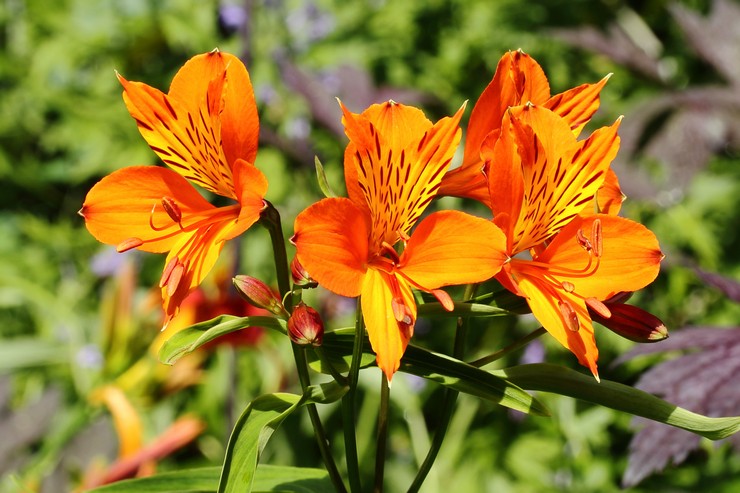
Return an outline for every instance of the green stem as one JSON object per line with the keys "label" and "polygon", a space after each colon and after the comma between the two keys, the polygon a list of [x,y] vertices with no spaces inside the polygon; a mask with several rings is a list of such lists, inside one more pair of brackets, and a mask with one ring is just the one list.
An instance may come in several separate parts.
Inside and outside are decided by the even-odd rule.
{"label": "green stem", "polygon": [[[413,482],[409,488],[407,493],[415,493],[419,491],[436,459],[448,429],[453,413],[455,404],[459,393],[451,389],[447,389],[444,395],[441,412],[440,423],[435,433],[429,450]],[[464,353],[465,345],[469,324],[469,318],[458,318],[453,351],[453,356],[458,359],[462,359]],[[478,285],[472,284],[467,286],[462,300],[467,301],[473,298]]]}
{"label": "green stem", "polygon": [[355,414],[356,393],[362,354],[362,347],[364,335],[364,324],[362,314],[360,297],[357,301],[355,335],[353,349],[353,354],[347,378],[350,390],[342,397],[341,407],[346,457],[347,467],[351,492],[358,493],[362,491],[360,477],[356,439]]}
{"label": "green stem", "polygon": [[546,333],[546,331],[542,326],[526,336],[505,347],[500,350],[469,363],[471,365],[477,367],[481,367],[499,359],[507,354],[520,348],[537,338]]}
{"label": "green stem", "polygon": [[[286,310],[291,313],[293,299],[292,296],[285,296],[291,291],[290,282],[290,271],[284,237],[279,213],[270,202],[265,201],[266,207],[261,216],[260,220],[269,232],[272,244],[279,292],[284,301]],[[331,480],[336,490],[340,493],[346,493],[346,488],[331,453],[328,439],[314,403],[306,405],[320,452]],[[299,378],[303,392],[310,386],[310,377],[309,370],[304,349],[292,344],[293,353]]]}
{"label": "green stem", "polygon": [[383,372],[381,381],[380,404],[378,419],[377,442],[376,453],[375,478],[374,493],[382,493],[383,489],[384,470],[387,440],[388,419],[390,388],[386,375]]}

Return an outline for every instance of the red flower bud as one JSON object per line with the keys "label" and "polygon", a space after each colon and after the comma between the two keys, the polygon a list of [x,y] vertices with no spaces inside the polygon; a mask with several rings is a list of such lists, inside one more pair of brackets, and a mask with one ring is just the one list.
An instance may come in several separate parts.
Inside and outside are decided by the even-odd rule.
{"label": "red flower bud", "polygon": [[669,336],[667,329],[662,321],[650,313],[635,306],[621,303],[613,303],[608,301],[604,302],[611,314],[610,318],[605,318],[589,307],[589,313],[592,319],[619,335],[627,339],[637,342],[644,343],[657,342],[665,339]]}
{"label": "red flower bud", "polygon": [[313,288],[317,286],[317,282],[311,278],[309,274],[298,260],[298,258],[294,257],[290,265],[293,283],[297,286],[304,288]]}
{"label": "red flower bud", "polygon": [[292,341],[298,345],[305,345],[320,346],[322,342],[324,330],[323,323],[318,312],[301,301],[295,308],[287,323],[288,332]]}
{"label": "red flower bud", "polygon": [[244,275],[237,275],[233,280],[234,285],[240,296],[253,305],[267,310],[274,314],[285,318],[287,314],[281,301],[272,289],[263,282],[255,278]]}

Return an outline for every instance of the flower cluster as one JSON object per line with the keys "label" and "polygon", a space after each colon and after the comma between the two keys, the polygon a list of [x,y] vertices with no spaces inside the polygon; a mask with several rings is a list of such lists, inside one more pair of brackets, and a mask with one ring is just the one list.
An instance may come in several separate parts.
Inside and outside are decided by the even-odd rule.
{"label": "flower cluster", "polygon": [[[640,224],[617,216],[623,197],[611,165],[619,146],[618,129],[621,119],[579,141],[579,135],[599,107],[599,95],[608,78],[552,96],[545,73],[532,58],[518,50],[504,54],[492,80],[475,105],[468,125],[462,165],[449,169],[462,135],[460,125],[465,105],[453,115],[432,123],[419,109],[390,101],[353,113],[340,103],[348,144],[343,158],[347,197],[326,198],[311,205],[296,217],[292,241],[297,250],[293,270],[338,295],[360,297],[365,326],[379,366],[390,381],[413,334],[418,311],[414,290],[432,294],[446,310],[452,310],[456,304],[442,287],[496,280],[514,294],[523,297],[542,326],[598,378],[593,319],[608,325],[613,311],[626,312],[611,301],[622,293],[640,290],[656,278],[663,257],[654,234]],[[160,284],[167,322],[211,269],[224,242],[239,235],[257,221],[265,208],[266,178],[254,165],[259,127],[255,101],[247,70],[236,57],[216,51],[193,58],[177,73],[167,94],[121,77],[126,105],[151,149],[170,167],[144,166],[122,169],[101,180],[88,194],[81,212],[91,233],[102,242],[117,245],[119,251],[131,249],[169,253]],[[439,194],[475,199],[490,208],[491,216],[483,219],[458,210],[423,213]],[[219,207],[211,205],[188,181],[235,203]],[[633,323],[629,333],[638,340],[640,328]]]}

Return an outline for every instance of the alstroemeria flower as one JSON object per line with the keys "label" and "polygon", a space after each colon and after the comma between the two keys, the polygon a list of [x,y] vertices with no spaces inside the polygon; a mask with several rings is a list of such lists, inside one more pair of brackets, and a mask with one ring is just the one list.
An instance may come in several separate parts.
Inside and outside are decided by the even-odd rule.
{"label": "alstroemeria flower", "polygon": [[[550,86],[543,70],[535,60],[522,51],[506,52],[500,60],[492,80],[480,96],[472,111],[465,140],[464,155],[461,166],[449,171],[444,178],[438,194],[471,198],[489,205],[488,185],[483,172],[483,161],[480,153],[485,138],[496,138],[501,129],[502,121],[508,108],[525,104],[541,105],[562,117],[576,137],[599,107],[599,95],[609,77],[605,77],[597,84],[584,84],[554,96],[550,96]],[[623,199],[614,173],[610,172],[598,196],[600,212],[616,214]]]}
{"label": "alstroemeria flower", "polygon": [[[214,51],[191,58],[176,74],[167,95],[145,84],[118,77],[124,88],[124,100],[142,135],[152,149],[171,169],[155,166],[136,166],[119,170],[102,179],[89,192],[80,213],[84,216],[87,228],[99,241],[117,246],[119,252],[135,248],[150,252],[169,252],[160,283],[167,322],[176,315],[180,304],[211,270],[225,241],[238,236],[258,220],[265,205],[263,198],[267,188],[267,179],[254,165],[257,150],[259,125],[256,105],[248,72],[238,57]],[[234,201],[232,205],[217,207],[206,201],[191,183]]]}
{"label": "alstroemeria flower", "polygon": [[361,296],[361,307],[372,347],[376,353],[378,366],[391,380],[412,334],[418,312],[411,288],[433,293],[449,310],[453,303],[440,286],[485,281],[498,272],[505,259],[503,234],[492,222],[456,211],[443,211],[430,214],[411,232],[412,228],[436,194],[442,177],[451,160],[460,139],[459,121],[462,111],[433,125],[420,110],[390,101],[370,107],[361,114],[352,114],[342,106],[346,131],[350,141],[345,153],[345,176],[349,198],[329,198],[321,200],[300,213],[296,219],[293,241],[297,249],[297,257],[313,279],[331,291],[347,297]]}
{"label": "alstroemeria flower", "polygon": [[608,318],[608,308],[600,302],[621,291],[636,291],[653,281],[658,273],[662,255],[655,235],[642,225],[613,215],[590,213],[593,197],[602,184],[619,147],[617,132],[619,120],[611,126],[598,129],[589,138],[579,142],[564,119],[544,107],[527,105],[508,110],[504,118],[500,138],[485,141],[482,147],[484,159],[490,168],[488,176],[494,222],[501,227],[507,237],[507,253],[512,257],[496,278],[511,291],[525,297],[534,315],[547,331],[578,357],[580,363],[589,368],[597,378],[597,350],[588,306]]}

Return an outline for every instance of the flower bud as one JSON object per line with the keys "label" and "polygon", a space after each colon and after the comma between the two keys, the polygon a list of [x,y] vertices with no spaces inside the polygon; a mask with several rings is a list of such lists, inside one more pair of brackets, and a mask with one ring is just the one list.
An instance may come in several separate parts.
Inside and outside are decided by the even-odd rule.
{"label": "flower bud", "polygon": [[313,288],[317,286],[317,282],[311,278],[309,274],[301,264],[296,255],[291,262],[290,266],[293,283],[297,286],[304,288]]}
{"label": "flower bud", "polygon": [[273,290],[263,282],[250,276],[242,275],[238,275],[233,278],[233,283],[240,296],[256,307],[265,309],[276,315],[284,317],[287,315],[282,303]]}
{"label": "flower bud", "polygon": [[300,302],[295,308],[287,323],[288,332],[292,341],[298,345],[305,345],[320,346],[322,342],[324,329],[322,321],[317,311],[302,302]]}
{"label": "flower bud", "polygon": [[589,308],[589,313],[592,319],[619,335],[627,339],[637,342],[644,343],[657,342],[668,338],[668,331],[662,321],[650,313],[635,306],[621,303],[614,303],[607,301],[603,303],[608,307],[611,314],[610,318],[606,318]]}

